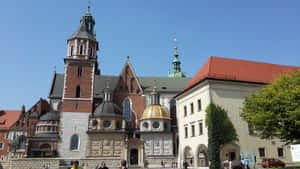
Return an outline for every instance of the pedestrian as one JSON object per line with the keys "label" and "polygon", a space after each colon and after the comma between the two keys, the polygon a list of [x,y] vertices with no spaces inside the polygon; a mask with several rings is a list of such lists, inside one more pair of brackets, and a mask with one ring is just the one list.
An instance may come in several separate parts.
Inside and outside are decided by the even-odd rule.
{"label": "pedestrian", "polygon": [[247,157],[244,161],[244,165],[246,169],[249,169],[249,159]]}
{"label": "pedestrian", "polygon": [[107,167],[105,162],[103,160],[99,169],[108,169],[108,167]]}
{"label": "pedestrian", "polygon": [[70,169],[81,169],[81,167],[79,167],[79,161],[74,161],[73,163],[72,161],[72,166],[74,166]]}
{"label": "pedestrian", "polygon": [[229,164],[225,162],[224,165],[224,169],[229,169]]}
{"label": "pedestrian", "polygon": [[188,168],[188,164],[186,160],[184,160],[183,165],[184,169],[187,169]]}
{"label": "pedestrian", "polygon": [[127,163],[126,160],[121,160],[120,165],[120,169],[127,169],[126,164]]}

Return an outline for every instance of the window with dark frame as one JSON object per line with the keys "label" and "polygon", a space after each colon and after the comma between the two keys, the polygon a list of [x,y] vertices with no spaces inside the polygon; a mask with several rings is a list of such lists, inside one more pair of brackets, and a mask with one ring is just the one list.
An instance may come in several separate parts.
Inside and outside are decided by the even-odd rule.
{"label": "window with dark frame", "polygon": [[72,44],[70,51],[70,56],[73,56],[73,46]]}
{"label": "window with dark frame", "polygon": [[199,124],[199,135],[203,135],[203,123],[201,121]]}
{"label": "window with dark frame", "polygon": [[4,146],[3,145],[5,144],[1,143],[0,144],[0,149],[4,149]]}
{"label": "window with dark frame", "polygon": [[80,98],[80,86],[77,86],[76,89],[76,93],[75,97],[78,98]]}
{"label": "window with dark frame", "polygon": [[188,107],[184,106],[184,116],[187,116],[187,108]]}
{"label": "window with dark frame", "polygon": [[198,111],[201,111],[202,107],[201,103],[201,99],[198,99]]}
{"label": "window with dark frame", "polygon": [[279,148],[277,149],[278,155],[278,157],[283,157],[284,156],[283,149],[284,148]]}
{"label": "window with dark frame", "polygon": [[90,52],[89,50],[90,54],[88,55],[93,56],[93,48],[90,48]]}
{"label": "window with dark frame", "polygon": [[265,148],[261,148],[257,149],[259,150],[259,156],[261,157],[265,157]]}
{"label": "window with dark frame", "polygon": [[70,150],[78,150],[79,146],[79,137],[77,135],[73,135],[71,138]]}
{"label": "window with dark frame", "polygon": [[83,53],[83,45],[80,45],[80,55],[84,54]]}
{"label": "window with dark frame", "polygon": [[192,125],[191,127],[192,133],[191,137],[194,137],[195,135],[195,125]]}
{"label": "window with dark frame", "polygon": [[188,136],[188,127],[185,127],[185,138],[189,137]]}
{"label": "window with dark frame", "polygon": [[77,76],[80,78],[82,75],[82,67],[79,66],[78,69]]}
{"label": "window with dark frame", "polygon": [[191,114],[195,113],[194,112],[194,108],[193,103],[190,104],[191,108]]}

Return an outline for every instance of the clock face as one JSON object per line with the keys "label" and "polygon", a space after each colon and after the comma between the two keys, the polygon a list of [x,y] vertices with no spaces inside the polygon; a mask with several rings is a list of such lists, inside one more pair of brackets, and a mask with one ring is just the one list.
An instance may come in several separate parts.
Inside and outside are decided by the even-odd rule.
{"label": "clock face", "polygon": [[149,126],[150,125],[146,122],[144,122],[143,125],[143,127],[147,129]]}
{"label": "clock face", "polygon": [[107,128],[111,125],[111,122],[109,121],[104,121],[103,125],[106,129]]}
{"label": "clock face", "polygon": [[160,125],[159,122],[155,121],[156,122],[153,122],[152,126],[154,126],[152,127],[156,129],[159,128]]}

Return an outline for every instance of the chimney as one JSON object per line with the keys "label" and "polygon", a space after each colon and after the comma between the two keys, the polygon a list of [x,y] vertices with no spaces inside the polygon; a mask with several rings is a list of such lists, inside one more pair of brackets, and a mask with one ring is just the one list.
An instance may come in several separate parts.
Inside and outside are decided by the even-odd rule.
{"label": "chimney", "polygon": [[21,109],[22,114],[26,113],[25,112],[25,105],[23,105]]}

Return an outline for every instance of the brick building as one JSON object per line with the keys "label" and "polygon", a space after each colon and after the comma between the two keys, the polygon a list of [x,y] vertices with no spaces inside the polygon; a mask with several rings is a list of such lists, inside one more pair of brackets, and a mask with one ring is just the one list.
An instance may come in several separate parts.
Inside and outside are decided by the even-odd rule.
{"label": "brick building", "polygon": [[[94,31],[95,22],[89,10],[83,16],[80,21],[80,25],[73,35],[67,41],[68,49],[66,58],[64,59],[65,65],[65,74],[54,73],[48,98],[52,111],[60,111],[59,132],[58,155],[63,158],[76,158],[80,159],[90,157],[108,157],[116,159],[127,159],[132,166],[143,166],[147,161],[160,165],[162,157],[166,161],[174,161],[177,150],[177,137],[176,114],[175,101],[173,97],[178,92],[189,82],[190,78],[186,78],[184,73],[181,72],[180,62],[178,58],[177,47],[175,51],[173,65],[173,70],[167,77],[137,77],[128,56],[119,76],[106,75],[102,75],[98,66],[98,62],[97,51],[99,50],[98,45]],[[160,94],[160,103],[170,121],[169,132],[172,141],[167,141],[166,146],[170,147],[169,153],[165,154],[161,152],[144,157],[144,149],[145,143],[140,136],[140,121],[143,115],[144,110],[150,103],[151,94],[154,80],[156,81],[156,89]],[[111,92],[111,104],[106,103],[104,91],[108,80]],[[120,110],[121,116],[105,117],[98,111],[108,111],[103,114],[114,114],[115,106]],[[147,149],[160,149],[154,144]],[[108,105],[116,105],[111,108],[102,108]],[[107,136],[108,140],[103,140],[103,135]],[[124,145],[125,149],[119,149],[120,145]],[[159,142],[164,142],[163,139],[158,137]],[[111,123],[111,127],[103,127]],[[111,145],[110,142],[116,142]]]}
{"label": "brick building", "polygon": [[[9,140],[8,138],[9,130],[19,118],[22,112],[23,111],[13,110],[0,110],[0,154],[1,160],[6,160],[8,159],[7,152],[8,152]],[[24,112],[24,109],[23,110]]]}

